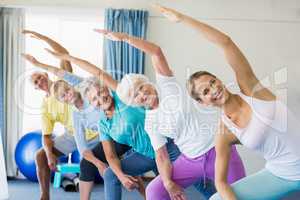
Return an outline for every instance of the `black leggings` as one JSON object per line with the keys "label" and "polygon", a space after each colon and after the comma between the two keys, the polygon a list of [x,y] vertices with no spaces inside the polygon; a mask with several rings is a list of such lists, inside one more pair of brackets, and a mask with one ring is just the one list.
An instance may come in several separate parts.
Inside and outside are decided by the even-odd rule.
{"label": "black leggings", "polygon": [[[94,181],[96,176],[98,172],[98,169],[94,164],[83,158],[80,163],[80,180],[83,181],[89,182]],[[92,151],[95,157],[102,161],[102,162],[107,163],[107,162],[103,148],[101,143],[100,142],[97,146],[92,149]],[[130,149],[132,148],[128,146],[114,142],[115,148],[115,150],[119,158],[121,156]]]}

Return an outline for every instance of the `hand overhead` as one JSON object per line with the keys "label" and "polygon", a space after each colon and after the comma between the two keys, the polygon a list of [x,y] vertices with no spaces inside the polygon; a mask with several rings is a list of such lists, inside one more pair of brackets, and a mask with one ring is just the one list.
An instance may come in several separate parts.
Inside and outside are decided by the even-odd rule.
{"label": "hand overhead", "polygon": [[43,40],[45,39],[45,36],[34,31],[28,30],[23,30],[22,33],[26,35],[28,34],[29,36],[36,39]]}
{"label": "hand overhead", "polygon": [[40,63],[36,58],[29,54],[25,54],[23,53],[21,54],[23,58],[29,62],[34,65],[36,65]]}
{"label": "hand overhead", "polygon": [[158,4],[153,4],[152,6],[163,15],[171,21],[176,22],[180,22],[182,19],[182,14],[172,9],[165,7],[162,6]]}
{"label": "hand overhead", "polygon": [[114,41],[121,41],[125,39],[126,39],[127,35],[126,33],[114,32],[109,31],[104,29],[94,29],[94,31],[98,33],[103,34],[103,36],[107,39]]}

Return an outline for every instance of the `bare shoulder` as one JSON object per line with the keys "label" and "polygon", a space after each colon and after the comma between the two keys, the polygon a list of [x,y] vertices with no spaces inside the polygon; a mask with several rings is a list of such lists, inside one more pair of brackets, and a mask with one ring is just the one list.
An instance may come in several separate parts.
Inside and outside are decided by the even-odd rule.
{"label": "bare shoulder", "polygon": [[256,98],[260,100],[267,101],[272,101],[276,100],[276,97],[271,90],[270,90],[266,87],[258,80],[255,81],[254,80],[252,84],[249,84],[249,86],[245,88],[246,87],[241,88],[242,93],[248,96]]}
{"label": "bare shoulder", "polygon": [[238,144],[240,143],[238,139],[226,126],[223,122],[220,122],[219,125],[218,131],[217,131],[215,139],[216,143],[216,147],[219,147],[230,146],[234,144]]}

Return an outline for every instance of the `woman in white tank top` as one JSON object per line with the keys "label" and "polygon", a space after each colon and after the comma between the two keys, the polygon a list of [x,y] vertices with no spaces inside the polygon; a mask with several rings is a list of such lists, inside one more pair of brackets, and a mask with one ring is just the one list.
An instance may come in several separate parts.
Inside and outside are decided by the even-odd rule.
{"label": "woman in white tank top", "polygon": [[[158,6],[158,9],[169,19],[176,22],[181,22],[195,29],[208,40],[216,45],[223,50],[227,61],[235,73],[238,84],[241,92],[237,94],[231,93],[217,77],[210,73],[205,71],[199,71],[190,76],[188,83],[188,88],[191,96],[202,105],[216,106],[222,109],[222,118],[218,132],[216,136],[216,149],[217,153],[215,178],[216,182],[216,186],[219,193],[214,195],[211,199],[215,200],[220,198],[228,200],[243,199],[241,200],[260,199],[266,200],[273,199],[279,199],[294,191],[300,190],[300,148],[296,145],[300,140],[299,127],[296,120],[291,116],[285,104],[281,103],[272,92],[263,86],[255,75],[249,63],[244,55],[230,37],[210,26],[169,8]],[[266,164],[265,169],[253,175],[247,177],[237,182],[230,186],[227,182],[228,163],[230,159],[230,151],[231,145],[239,143],[261,154],[266,159]],[[287,119],[289,123],[287,127]]]}

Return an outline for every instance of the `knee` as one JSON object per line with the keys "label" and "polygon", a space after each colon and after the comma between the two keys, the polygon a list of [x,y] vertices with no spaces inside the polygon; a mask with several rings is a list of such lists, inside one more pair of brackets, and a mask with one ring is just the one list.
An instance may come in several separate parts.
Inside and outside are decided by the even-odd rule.
{"label": "knee", "polygon": [[146,194],[146,199],[149,200],[156,199],[153,197],[155,193],[154,194],[154,189],[151,183],[151,181],[146,188],[145,192]]}
{"label": "knee", "polygon": [[154,179],[154,180],[150,182],[146,188],[146,199],[149,200],[153,200],[162,199],[164,195],[163,194],[162,190],[164,190],[164,187],[161,181],[159,180]]}
{"label": "knee", "polygon": [[103,177],[104,181],[105,184],[110,183],[118,183],[118,179],[116,175],[114,173],[110,167],[108,168],[104,171]]}
{"label": "knee", "polygon": [[35,160],[37,167],[44,167],[42,166],[47,165],[47,159],[45,150],[42,148],[38,150],[35,155]]}

